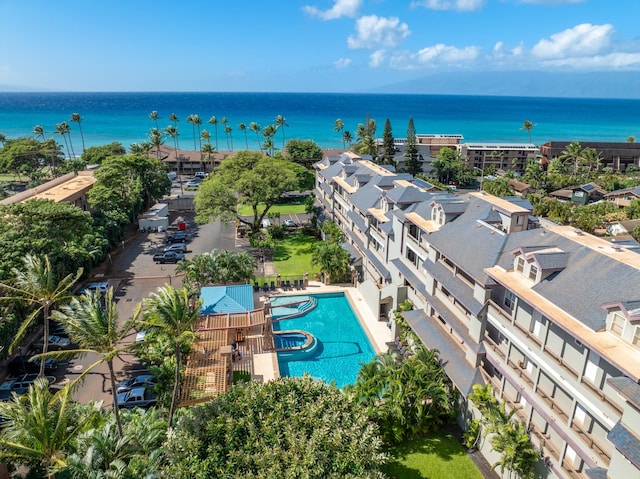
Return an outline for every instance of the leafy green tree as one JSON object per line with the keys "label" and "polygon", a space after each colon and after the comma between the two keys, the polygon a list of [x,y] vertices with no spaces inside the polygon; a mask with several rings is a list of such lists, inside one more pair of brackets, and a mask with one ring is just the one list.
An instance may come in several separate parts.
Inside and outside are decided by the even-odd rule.
{"label": "leafy green tree", "polygon": [[298,140],[292,139],[287,142],[284,150],[284,154],[286,158],[296,163],[300,164],[306,168],[310,169],[314,163],[322,159],[323,155],[323,151],[313,140]]}
{"label": "leafy green tree", "polygon": [[389,352],[379,355],[371,362],[362,366],[355,384],[346,390],[349,395],[358,399],[366,408],[372,420],[378,424],[382,438],[388,443],[395,443],[417,437],[426,431],[436,429],[452,419],[455,409],[455,389],[440,364],[437,351],[425,349],[422,345],[413,347],[413,353],[405,359],[398,357],[395,353]]}
{"label": "leafy green tree", "polygon": [[29,388],[26,394],[20,397],[16,395],[11,401],[0,402],[0,416],[3,420],[3,426],[0,432],[0,461],[18,465],[22,464],[36,470],[40,468],[48,478],[54,478],[57,472],[65,470],[67,466],[67,455],[72,449],[73,443],[83,431],[89,429],[101,421],[100,404],[93,403],[86,405],[75,404],[71,399],[71,389],[63,388],[54,395],[50,392],[48,380],[42,378],[37,380]]}
{"label": "leafy green tree", "polygon": [[[216,174],[201,185],[195,199],[197,221],[204,222],[220,219],[226,222],[238,221],[249,226],[252,232],[259,232],[262,219],[266,217],[270,209],[281,197],[283,193],[299,189],[299,184],[290,162],[275,159],[265,156],[258,152],[241,151],[225,159],[218,169]],[[242,205],[249,205],[252,209],[252,217],[246,218],[238,214],[238,208]]]}
{"label": "leafy green tree", "polygon": [[[48,345],[50,315],[53,308],[69,300],[71,296],[71,289],[82,275],[81,269],[75,275],[70,274],[59,280],[55,274],[47,255],[42,258],[28,255],[24,259],[24,268],[20,270],[14,267],[13,272],[14,276],[10,282],[0,283],[0,287],[7,295],[1,299],[17,301],[24,301],[35,307],[23,322],[17,332],[9,349],[10,354],[21,343],[25,335],[36,319],[42,315],[44,329],[42,354],[47,353]],[[39,377],[44,376],[44,360],[40,366]]]}
{"label": "leafy green tree", "polygon": [[238,252],[214,249],[210,252],[206,252],[195,256],[190,259],[178,263],[176,273],[185,273],[183,279],[183,283],[190,286],[193,290],[198,290],[201,286],[209,284],[225,284],[245,281],[253,278],[256,265],[255,259],[246,251]]}
{"label": "leafy green tree", "polygon": [[175,368],[171,403],[167,422],[170,429],[173,425],[173,416],[178,404],[181,382],[181,370],[183,366],[182,349],[185,345],[189,347],[196,339],[193,328],[200,315],[201,299],[192,304],[187,289],[176,289],[168,284],[158,289],[157,293],[153,293],[145,301],[144,323],[147,328],[157,329],[171,337],[174,345]]}
{"label": "leafy green tree", "polygon": [[466,165],[463,158],[459,152],[451,148],[442,148],[435,161],[431,164],[435,168],[438,181],[446,185],[459,180],[465,170],[467,170]]}
{"label": "leafy green tree", "polygon": [[76,440],[73,454],[68,455],[66,472],[74,479],[99,478],[110,478],[133,479],[159,477],[159,473],[164,456],[162,446],[165,439],[167,426],[160,410],[153,408],[146,411],[139,409],[121,411],[123,426],[123,438],[119,436],[113,415],[109,415],[104,423],[79,435]]}
{"label": "leafy green tree", "polygon": [[62,307],[52,313],[53,318],[62,324],[73,342],[78,345],[77,349],[60,351],[39,355],[42,358],[63,359],[80,355],[95,354],[99,358],[85,369],[71,385],[81,382],[87,374],[100,364],[106,363],[109,371],[110,386],[113,399],[112,406],[119,435],[122,439],[123,433],[119,409],[117,402],[117,389],[114,365],[114,360],[126,351],[131,350],[131,346],[123,341],[138,323],[139,310],[130,318],[122,322],[119,320],[116,303],[113,297],[113,289],[109,288],[104,296],[99,293],[86,293],[79,297],[74,297],[70,304]]}
{"label": "leafy green tree", "polygon": [[266,383],[252,382],[234,386],[229,392],[219,395],[210,402],[187,410],[166,443],[170,465],[163,471],[166,477],[200,479],[215,477],[304,477],[311,479],[371,479],[384,477],[380,470],[387,458],[381,451],[381,442],[359,403],[343,396],[336,387],[305,378],[282,378]]}
{"label": "leafy green tree", "polygon": [[405,169],[414,176],[422,172],[422,167],[419,160],[419,154],[417,146],[416,132],[412,116],[410,117],[407,129],[407,140],[405,148]]}
{"label": "leafy green tree", "polygon": [[328,274],[332,281],[337,282],[341,282],[347,280],[349,274],[350,260],[350,254],[340,244],[331,242],[319,242],[314,244],[312,253],[311,262],[312,266],[319,266],[321,271]]}
{"label": "leafy green tree", "polygon": [[110,144],[90,147],[83,151],[81,159],[87,164],[101,164],[106,158],[114,156],[122,156],[126,154],[126,150],[120,142],[113,142]]}
{"label": "leafy green tree", "polygon": [[0,281],[10,278],[12,268],[20,268],[23,264],[23,258],[28,254],[40,257],[47,254],[57,277],[63,277],[82,268],[88,269],[102,258],[109,244],[99,232],[94,229],[91,214],[69,203],[59,203],[44,199],[34,199],[29,201],[7,205],[0,205],[0,265]]}
{"label": "leafy green tree", "polygon": [[501,177],[503,178],[497,178],[493,180],[487,180],[483,181],[483,190],[495,196],[501,197],[510,196],[514,195],[513,189],[509,186],[507,178]]}
{"label": "leafy green tree", "polygon": [[0,172],[19,175],[36,176],[43,176],[47,167],[54,171],[58,168],[62,161],[64,156],[58,145],[51,139],[40,142],[36,138],[22,137],[24,138],[10,139],[6,140],[0,150]]}

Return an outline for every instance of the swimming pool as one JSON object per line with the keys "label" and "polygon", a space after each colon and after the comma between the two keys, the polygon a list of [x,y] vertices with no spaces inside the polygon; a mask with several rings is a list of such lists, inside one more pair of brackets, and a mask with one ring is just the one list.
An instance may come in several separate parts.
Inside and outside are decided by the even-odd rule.
{"label": "swimming pool", "polygon": [[286,353],[277,353],[280,376],[301,376],[305,373],[328,382],[334,380],[338,388],[355,383],[361,362],[369,362],[375,357],[376,353],[344,293],[331,293],[298,297],[289,296],[272,298],[271,305],[275,306],[311,296],[317,300],[317,307],[301,316],[273,322],[273,331],[302,330],[308,332],[316,338],[317,344],[313,355],[300,359],[296,357],[287,357]]}

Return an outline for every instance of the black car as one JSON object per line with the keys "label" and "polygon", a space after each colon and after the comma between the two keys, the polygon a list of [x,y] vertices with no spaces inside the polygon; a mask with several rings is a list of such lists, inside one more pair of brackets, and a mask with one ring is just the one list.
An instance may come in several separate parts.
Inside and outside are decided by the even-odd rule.
{"label": "black car", "polygon": [[[31,361],[32,355],[24,355],[22,356],[18,356],[9,362],[8,369],[10,375],[15,376],[31,373],[39,373],[40,367],[40,360]],[[56,371],[57,365],[56,361],[52,359],[45,359],[45,373],[52,373]]]}
{"label": "black car", "polygon": [[188,233],[184,231],[179,231],[177,232],[167,236],[167,239],[166,237],[168,243],[183,243],[188,241],[189,237],[188,238]]}

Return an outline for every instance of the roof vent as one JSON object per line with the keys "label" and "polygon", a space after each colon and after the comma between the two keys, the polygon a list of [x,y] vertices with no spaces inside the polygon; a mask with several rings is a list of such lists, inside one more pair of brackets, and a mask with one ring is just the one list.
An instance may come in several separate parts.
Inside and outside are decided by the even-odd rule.
{"label": "roof vent", "polygon": [[576,235],[581,236],[583,235],[583,231],[580,229],[575,229],[574,232]]}

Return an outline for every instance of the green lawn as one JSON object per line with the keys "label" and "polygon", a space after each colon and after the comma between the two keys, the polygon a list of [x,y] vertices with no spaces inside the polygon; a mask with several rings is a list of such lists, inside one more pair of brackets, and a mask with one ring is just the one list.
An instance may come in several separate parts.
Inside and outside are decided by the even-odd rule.
{"label": "green lawn", "polygon": [[[281,215],[300,214],[305,213],[305,207],[304,203],[300,202],[292,202],[290,203],[273,205],[269,210],[268,214],[271,213],[280,213]],[[238,208],[239,215],[244,216],[253,216],[253,212],[251,207],[247,205],[243,205]],[[259,207],[259,211],[265,207],[261,204]]]}
{"label": "green lawn", "polygon": [[311,267],[311,261],[312,247],[318,241],[315,237],[299,234],[286,235],[284,240],[276,240],[276,246],[273,251],[273,258],[275,270],[283,277],[292,276],[302,276],[305,272],[309,273],[310,280],[313,276],[313,273],[319,273],[318,267]]}
{"label": "green lawn", "polygon": [[392,448],[388,452],[392,458],[383,470],[389,477],[396,479],[483,479],[483,476],[457,440],[451,434],[443,433],[435,433],[425,438],[407,442]]}

